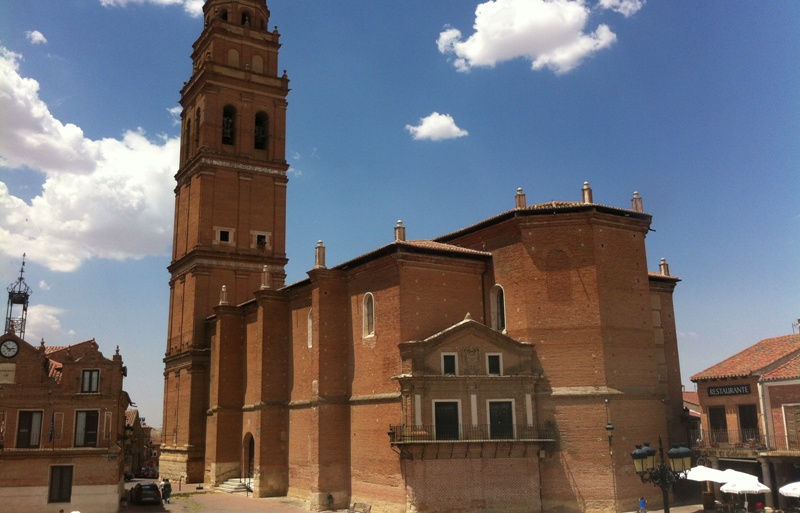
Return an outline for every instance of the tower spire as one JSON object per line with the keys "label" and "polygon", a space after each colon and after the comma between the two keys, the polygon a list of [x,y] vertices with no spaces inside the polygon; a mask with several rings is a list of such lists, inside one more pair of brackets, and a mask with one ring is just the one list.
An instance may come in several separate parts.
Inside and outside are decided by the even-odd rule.
{"label": "tower spire", "polygon": [[32,292],[30,288],[24,280],[24,270],[26,254],[23,254],[22,262],[18,279],[7,288],[8,294],[8,299],[5,332],[13,332],[22,339],[24,339],[28,305],[30,296]]}

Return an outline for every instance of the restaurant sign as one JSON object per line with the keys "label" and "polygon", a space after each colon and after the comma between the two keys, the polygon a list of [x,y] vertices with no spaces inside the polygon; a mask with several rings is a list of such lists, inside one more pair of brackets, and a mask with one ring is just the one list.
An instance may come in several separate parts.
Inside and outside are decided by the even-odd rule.
{"label": "restaurant sign", "polygon": [[736,385],[720,387],[711,387],[707,388],[709,396],[721,396],[742,395],[751,394],[751,389],[749,384],[744,384],[742,385]]}

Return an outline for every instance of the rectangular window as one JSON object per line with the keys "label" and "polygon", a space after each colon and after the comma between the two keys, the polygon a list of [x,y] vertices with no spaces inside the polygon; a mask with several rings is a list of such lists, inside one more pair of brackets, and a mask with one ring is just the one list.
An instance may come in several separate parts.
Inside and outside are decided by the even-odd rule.
{"label": "rectangular window", "polygon": [[[213,244],[223,244],[230,245],[234,244],[235,238],[235,229],[231,227],[217,226],[213,226],[214,234],[214,239]],[[254,242],[254,237],[253,240],[251,243]]]}
{"label": "rectangular window", "polygon": [[783,404],[783,414],[786,427],[786,448],[792,450],[800,449],[800,405],[791,405]]}
{"label": "rectangular window", "polygon": [[457,361],[455,353],[442,353],[442,373],[445,375],[457,375]]}
{"label": "rectangular window", "polygon": [[250,240],[251,248],[255,248],[264,250],[271,249],[270,238],[271,232],[256,231],[252,230],[250,232],[251,239]]}
{"label": "rectangular window", "polygon": [[739,415],[740,441],[743,442],[748,442],[751,440],[759,440],[759,432],[757,406],[754,404],[738,405]]}
{"label": "rectangular window", "polygon": [[99,390],[99,377],[100,373],[99,369],[94,369],[90,370],[83,370],[82,373],[81,389],[81,393],[97,393]]}
{"label": "rectangular window", "polygon": [[76,416],[75,441],[74,445],[77,447],[97,447],[98,423],[99,416],[97,411],[77,411]]}
{"label": "rectangular window", "polygon": [[713,407],[709,407],[708,412],[709,425],[711,442],[728,442],[727,420],[726,416],[725,407],[721,406],[717,406]]}
{"label": "rectangular window", "polygon": [[514,439],[513,405],[511,401],[489,401],[489,417],[490,437],[492,440],[505,439]]}
{"label": "rectangular window", "polygon": [[51,466],[50,481],[48,498],[48,502],[53,503],[70,502],[71,498],[73,466]]}
{"label": "rectangular window", "polygon": [[434,401],[434,410],[435,432],[437,440],[459,440],[459,403],[456,401]]}
{"label": "rectangular window", "polygon": [[487,373],[490,375],[502,375],[502,362],[500,354],[487,354]]}
{"label": "rectangular window", "polygon": [[40,444],[40,439],[42,423],[42,411],[21,411],[19,414],[19,419],[17,431],[17,448],[38,448]]}

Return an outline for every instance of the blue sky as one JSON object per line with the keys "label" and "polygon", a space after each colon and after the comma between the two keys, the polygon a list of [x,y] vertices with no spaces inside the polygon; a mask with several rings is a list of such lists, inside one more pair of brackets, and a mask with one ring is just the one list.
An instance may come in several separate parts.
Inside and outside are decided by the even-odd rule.
{"label": "blue sky", "polygon": [[[529,203],[579,199],[583,181],[591,182],[595,202],[628,209],[633,192],[638,190],[654,220],[646,242],[651,272],[663,256],[682,281],[674,292],[683,380],[763,338],[791,333],[800,312],[800,202],[800,2],[656,1],[621,0],[579,1],[506,0],[478,1],[271,0],[271,24],[281,31],[280,65],[290,77],[287,145],[290,173],[287,241],[289,282],[299,281],[312,266],[316,240],[324,240],[331,266],[392,241],[394,223],[402,218],[409,239],[430,239],[514,207],[515,189],[523,187]],[[60,345],[95,338],[108,357],[118,344],[130,372],[125,386],[150,425],[160,426],[167,324],[169,264],[179,129],[176,123],[180,87],[189,78],[191,46],[202,29],[198,0],[31,0],[0,3],[0,280],[15,282],[23,253],[27,253],[26,278],[33,291],[26,339]]]}

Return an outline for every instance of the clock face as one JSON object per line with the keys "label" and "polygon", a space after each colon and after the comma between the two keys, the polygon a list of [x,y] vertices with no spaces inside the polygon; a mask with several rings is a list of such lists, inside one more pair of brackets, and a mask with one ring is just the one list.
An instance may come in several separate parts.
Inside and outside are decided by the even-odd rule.
{"label": "clock face", "polygon": [[6,340],[0,344],[0,355],[6,358],[10,358],[14,357],[18,353],[19,347],[18,342],[11,340]]}

